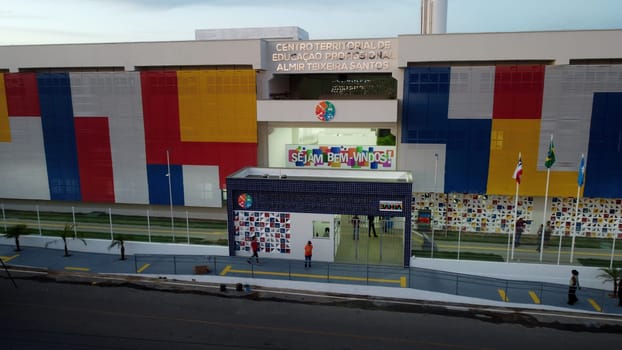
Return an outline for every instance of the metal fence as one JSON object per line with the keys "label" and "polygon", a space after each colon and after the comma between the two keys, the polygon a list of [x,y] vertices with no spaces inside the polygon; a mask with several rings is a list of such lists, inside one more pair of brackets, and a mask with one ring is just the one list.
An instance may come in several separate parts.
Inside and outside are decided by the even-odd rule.
{"label": "metal fence", "polygon": [[[409,288],[458,296],[537,305],[546,305],[562,307],[566,306],[568,286],[553,283],[520,281],[485,277],[417,268],[406,268],[394,266],[347,264],[337,263],[315,262],[311,268],[305,268],[303,261],[264,259],[261,264],[249,263],[246,257],[134,255],[135,273],[179,275],[201,275],[205,274],[235,277],[329,283],[335,283],[403,288]],[[575,307],[591,311],[620,313],[622,311],[617,305],[617,299],[612,298],[608,292],[600,289],[583,288],[577,293],[582,302]]]}
{"label": "metal fence", "polygon": [[121,234],[127,240],[170,243],[209,244],[227,245],[227,231],[226,222],[193,217],[197,213],[191,213],[187,210],[174,210],[170,213],[165,213],[161,210],[143,209],[128,209],[91,205],[70,206],[38,205],[20,205],[18,209],[6,209],[4,203],[0,203],[0,208],[2,224],[0,232],[7,232],[8,228],[15,225],[22,224],[27,226],[30,234],[47,235],[55,235],[64,230],[65,225],[69,224],[75,237],[108,239],[113,240]]}

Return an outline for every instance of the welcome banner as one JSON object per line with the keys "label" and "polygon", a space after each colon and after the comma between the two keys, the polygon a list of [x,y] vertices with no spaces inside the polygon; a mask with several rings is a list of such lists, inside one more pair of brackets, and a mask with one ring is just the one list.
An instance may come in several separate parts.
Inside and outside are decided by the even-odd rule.
{"label": "welcome banner", "polygon": [[374,146],[352,145],[342,145],[338,146],[330,145],[286,145],[286,166],[298,168],[329,168],[350,169],[373,170],[395,170],[396,154],[396,146]]}

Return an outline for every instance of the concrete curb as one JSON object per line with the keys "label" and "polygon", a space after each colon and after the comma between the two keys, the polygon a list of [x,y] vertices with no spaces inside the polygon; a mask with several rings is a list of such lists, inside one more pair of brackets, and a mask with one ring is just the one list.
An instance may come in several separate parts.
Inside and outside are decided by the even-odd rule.
{"label": "concrete curb", "polygon": [[[186,276],[176,275],[172,278],[165,276],[155,276],[112,274],[96,274],[92,273],[60,271],[9,265],[12,276],[16,279],[32,279],[44,282],[84,284],[103,287],[125,287],[176,293],[192,293],[230,298],[242,298],[255,300],[303,303],[332,306],[349,307],[398,312],[413,312],[472,318],[487,322],[521,324],[527,327],[542,327],[566,330],[615,333],[622,333],[622,315],[572,311],[551,307],[539,309],[520,307],[515,304],[508,306],[476,304],[477,298],[466,298],[469,302],[448,302],[411,298],[405,298],[342,292],[303,289],[306,282],[298,282],[294,288],[284,288],[277,285],[270,287],[272,280],[253,280],[252,282],[262,282],[261,285],[242,279],[233,277],[220,277],[211,281],[197,280],[197,276]],[[2,270],[1,277],[7,280],[6,273]]]}

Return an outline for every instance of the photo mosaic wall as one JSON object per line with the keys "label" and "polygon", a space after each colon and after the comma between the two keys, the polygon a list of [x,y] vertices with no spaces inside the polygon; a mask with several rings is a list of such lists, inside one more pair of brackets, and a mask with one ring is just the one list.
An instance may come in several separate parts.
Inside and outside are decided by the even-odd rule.
{"label": "photo mosaic wall", "polygon": [[[512,223],[514,216],[514,196],[492,196],[465,194],[424,193],[415,193],[413,197],[413,225],[417,224],[420,209],[429,209],[431,213],[431,222],[436,230],[457,230],[462,227],[465,232],[485,232],[502,233],[511,232],[513,228]],[[622,221],[618,217],[622,209],[622,199],[581,198],[579,205],[579,222],[577,236],[611,238],[617,232],[618,238],[622,238]],[[568,197],[551,197],[550,202],[549,215],[553,228],[553,235],[563,235],[568,236],[572,234],[572,226],[576,221],[576,198]],[[534,218],[534,197],[519,197],[517,214],[526,220],[527,224],[525,232],[535,234],[538,228],[532,222]]]}
{"label": "photo mosaic wall", "polygon": [[[608,238],[612,238],[617,232],[618,238],[622,238],[622,222],[619,216],[622,211],[622,199],[611,199],[581,198],[579,204],[579,222],[576,233],[577,236]],[[573,230],[573,224],[577,223],[576,208],[576,198],[568,197],[563,198],[553,198],[552,203],[550,219],[554,228],[554,231],[558,234],[562,233],[567,236],[571,235]]]}
{"label": "photo mosaic wall", "polygon": [[[435,229],[442,230],[446,227],[450,230],[457,230],[462,227],[465,232],[492,232],[496,233],[511,232],[514,215],[514,196],[494,196],[463,194],[426,193],[416,193],[413,198],[413,221],[417,220],[419,209],[426,208],[431,210],[433,224]],[[536,231],[531,226],[533,211],[533,197],[519,197],[517,214],[527,221],[526,232]]]}
{"label": "photo mosaic wall", "polygon": [[234,211],[234,218],[235,240],[235,250],[250,252],[250,245],[253,236],[257,236],[261,252],[264,254],[291,254],[291,240],[292,236],[291,217],[290,213],[259,211]]}

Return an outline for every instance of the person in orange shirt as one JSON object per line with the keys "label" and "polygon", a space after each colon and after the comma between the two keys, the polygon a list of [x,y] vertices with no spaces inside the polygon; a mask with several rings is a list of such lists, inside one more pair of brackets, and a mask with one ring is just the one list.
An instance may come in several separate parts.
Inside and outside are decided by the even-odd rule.
{"label": "person in orange shirt", "polygon": [[308,241],[304,248],[305,262],[305,268],[310,268],[311,266],[311,260],[312,256],[313,246],[311,241]]}

